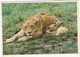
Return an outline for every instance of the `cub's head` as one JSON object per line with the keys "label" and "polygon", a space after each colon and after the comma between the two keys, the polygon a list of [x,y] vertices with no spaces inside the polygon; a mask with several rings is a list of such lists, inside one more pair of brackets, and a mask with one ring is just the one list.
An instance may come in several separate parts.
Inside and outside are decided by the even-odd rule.
{"label": "cub's head", "polygon": [[52,24],[51,25],[47,27],[46,32],[47,33],[48,33],[52,32],[55,26],[56,25]]}
{"label": "cub's head", "polygon": [[62,22],[58,21],[57,24],[53,24],[49,25],[46,29],[46,33],[50,33],[54,31],[60,26],[63,24]]}
{"label": "cub's head", "polygon": [[38,31],[41,25],[42,21],[40,16],[34,16],[30,17],[24,24],[21,24],[23,30],[26,34],[28,37],[29,38],[33,38],[35,33]]}

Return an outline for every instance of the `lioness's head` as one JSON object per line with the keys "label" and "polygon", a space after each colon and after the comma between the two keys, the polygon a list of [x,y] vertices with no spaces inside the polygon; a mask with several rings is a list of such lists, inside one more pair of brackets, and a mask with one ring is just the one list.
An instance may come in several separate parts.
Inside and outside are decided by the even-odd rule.
{"label": "lioness's head", "polygon": [[29,38],[33,38],[35,33],[38,31],[41,25],[42,21],[41,22],[41,17],[39,16],[32,16],[34,17],[30,17],[23,25],[21,25],[23,29],[23,30],[26,34],[28,37]]}

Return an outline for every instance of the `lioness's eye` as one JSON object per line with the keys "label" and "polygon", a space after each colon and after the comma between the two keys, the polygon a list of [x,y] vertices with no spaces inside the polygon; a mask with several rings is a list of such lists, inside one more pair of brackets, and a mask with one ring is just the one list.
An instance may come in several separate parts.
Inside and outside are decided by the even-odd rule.
{"label": "lioness's eye", "polygon": [[27,26],[24,27],[27,28]]}
{"label": "lioness's eye", "polygon": [[34,25],[31,25],[31,27],[34,27]]}

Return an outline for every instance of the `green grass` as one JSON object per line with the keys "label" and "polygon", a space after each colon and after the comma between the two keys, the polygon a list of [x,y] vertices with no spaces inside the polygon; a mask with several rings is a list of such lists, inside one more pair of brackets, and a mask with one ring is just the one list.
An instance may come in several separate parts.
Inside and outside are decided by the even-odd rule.
{"label": "green grass", "polygon": [[[77,41],[77,3],[75,2],[56,2],[52,3],[16,3],[2,4],[2,21],[3,25],[2,23],[3,29],[3,54],[7,55],[14,54],[58,54],[73,53],[78,53],[77,48],[78,50]],[[21,27],[20,28],[19,23],[21,23],[26,22],[24,21],[28,19],[27,18],[40,12],[44,12],[54,14],[63,22],[65,27],[67,27],[69,31],[67,32],[69,33],[59,36],[55,36],[57,37],[50,35],[45,35],[42,37],[43,39],[46,43],[43,43],[42,39],[38,39],[30,41],[24,42],[18,42],[16,41],[12,43],[7,44],[6,45],[5,40],[11,37],[19,31],[20,31]]]}

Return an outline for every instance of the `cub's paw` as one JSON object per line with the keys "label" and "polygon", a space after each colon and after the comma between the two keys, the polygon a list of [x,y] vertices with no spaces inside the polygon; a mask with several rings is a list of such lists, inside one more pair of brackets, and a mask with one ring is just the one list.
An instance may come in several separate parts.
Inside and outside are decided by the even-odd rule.
{"label": "cub's paw", "polygon": [[7,39],[6,42],[7,43],[13,42],[13,40],[11,39]]}

